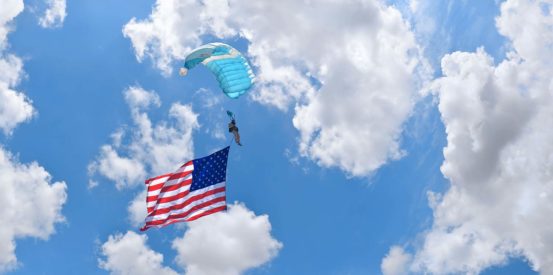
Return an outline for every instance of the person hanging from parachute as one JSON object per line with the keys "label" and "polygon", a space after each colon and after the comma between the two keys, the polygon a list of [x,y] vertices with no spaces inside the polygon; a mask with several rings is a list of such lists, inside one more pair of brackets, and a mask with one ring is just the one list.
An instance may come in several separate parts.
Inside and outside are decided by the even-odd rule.
{"label": "person hanging from parachute", "polygon": [[238,128],[236,125],[236,121],[233,113],[227,110],[227,114],[231,120],[228,126],[229,133],[233,133],[235,142],[240,146],[242,146],[242,144],[240,142],[240,137]]}
{"label": "person hanging from parachute", "polygon": [[[250,66],[243,54],[231,46],[223,43],[216,42],[203,45],[193,50],[186,56],[185,61],[179,72],[181,76],[186,76],[189,70],[193,68],[200,63],[204,65],[215,75],[224,94],[230,98],[236,99],[247,92],[253,85],[255,78]],[[229,133],[233,133],[235,142],[241,146],[239,132],[233,112],[226,111],[231,120],[228,126]]]}

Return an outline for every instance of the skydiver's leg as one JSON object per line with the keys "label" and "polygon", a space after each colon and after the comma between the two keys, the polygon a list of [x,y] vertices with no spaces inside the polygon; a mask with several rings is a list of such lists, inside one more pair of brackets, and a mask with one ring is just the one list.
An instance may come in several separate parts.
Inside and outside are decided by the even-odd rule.
{"label": "skydiver's leg", "polygon": [[238,132],[239,131],[233,131],[233,132],[235,139],[236,143],[241,146],[243,145],[240,143],[240,136]]}

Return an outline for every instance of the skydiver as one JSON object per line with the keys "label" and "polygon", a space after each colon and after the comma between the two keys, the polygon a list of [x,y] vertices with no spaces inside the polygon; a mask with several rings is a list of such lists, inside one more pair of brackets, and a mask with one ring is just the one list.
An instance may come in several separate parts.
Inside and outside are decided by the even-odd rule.
{"label": "skydiver", "polygon": [[229,133],[233,133],[235,141],[239,146],[243,146],[242,145],[240,142],[240,137],[238,127],[236,126],[236,122],[234,118],[232,118],[230,123],[228,124],[229,132]]}

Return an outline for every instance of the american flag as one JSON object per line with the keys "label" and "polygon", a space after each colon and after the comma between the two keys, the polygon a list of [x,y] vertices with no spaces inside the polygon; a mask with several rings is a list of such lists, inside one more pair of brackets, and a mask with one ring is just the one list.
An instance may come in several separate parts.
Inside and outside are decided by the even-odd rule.
{"label": "american flag", "polygon": [[173,173],[163,175],[148,179],[145,182],[147,186],[147,196],[146,201],[148,214],[145,220],[145,224],[140,231],[144,231],[151,227],[161,227],[178,222],[191,221],[210,214],[225,210],[226,208],[226,196],[225,192],[226,178],[226,169],[229,150],[229,146],[206,157],[195,159],[186,163]]}

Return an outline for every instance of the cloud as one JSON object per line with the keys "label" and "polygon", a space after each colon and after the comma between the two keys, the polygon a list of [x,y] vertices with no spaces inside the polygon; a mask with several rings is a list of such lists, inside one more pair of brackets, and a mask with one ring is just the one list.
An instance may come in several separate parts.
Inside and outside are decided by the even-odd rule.
{"label": "cloud", "polygon": [[39,19],[39,25],[44,28],[49,28],[62,27],[63,23],[66,16],[66,0],[46,0],[47,8],[44,13]]}
{"label": "cloud", "polygon": [[412,256],[404,251],[403,248],[396,246],[391,247],[389,252],[386,256],[382,261],[381,266],[381,270],[384,275],[397,275],[408,274],[408,270],[409,264],[412,259]]}
{"label": "cloud", "polygon": [[19,163],[15,157],[0,147],[0,173],[2,177],[0,184],[0,200],[4,204],[0,211],[0,254],[0,272],[8,271],[17,267],[17,259],[15,253],[16,239],[31,237],[47,240],[55,231],[54,223],[63,222],[64,218],[61,213],[61,209],[67,198],[66,186],[65,182],[57,182],[51,183],[51,176],[45,169],[35,162],[28,164]]}
{"label": "cloud", "polygon": [[[220,0],[201,3],[196,1],[158,1],[148,19],[139,21],[135,17],[122,29],[125,36],[130,38],[139,61],[148,56],[166,74],[171,72],[171,61],[183,59],[187,51],[201,43],[201,35],[213,35],[219,38],[228,38],[239,35],[249,42],[248,53],[256,70],[256,87],[251,93],[251,97],[258,102],[284,110],[295,104],[293,123],[300,133],[299,149],[302,155],[310,158],[323,167],[337,167],[354,176],[367,176],[391,159],[398,159],[405,153],[400,149],[399,142],[403,123],[409,115],[417,98],[417,88],[426,78],[427,68],[408,24],[397,9],[383,5],[380,1],[286,1],[272,2],[230,1]],[[261,13],[265,16],[251,16]]]}
{"label": "cloud", "polygon": [[142,61],[145,56],[151,58],[157,67],[166,75],[172,72],[171,61],[178,60],[184,59],[185,55],[194,48],[201,44],[201,35],[212,27],[221,32],[232,32],[225,27],[220,18],[228,14],[228,6],[226,6],[224,1],[206,1],[203,4],[197,1],[191,0],[182,1],[178,0],[157,1],[151,14],[148,19],[140,20],[133,18],[124,26],[123,31],[124,36],[130,38],[138,60]]}
{"label": "cloud", "polygon": [[22,67],[23,65],[20,59],[13,55],[8,55],[6,56],[0,56],[0,128],[6,135],[10,135],[16,126],[31,119],[36,113],[29,98],[28,98],[22,93],[13,90],[14,86],[18,85],[23,73]]}
{"label": "cloud", "polygon": [[99,266],[113,274],[125,275],[127,274],[140,275],[142,274],[147,275],[151,274],[164,275],[176,275],[178,273],[168,267],[163,267],[163,255],[152,250],[146,245],[147,236],[137,234],[129,230],[126,234],[117,234],[109,236],[108,241],[103,244],[101,252],[105,259],[99,259]]}
{"label": "cloud", "polygon": [[553,274],[553,226],[549,217],[553,216],[553,202],[550,198],[553,194],[553,144],[553,131],[550,126],[553,122],[553,5],[553,1],[508,0],[501,5],[501,13],[496,22],[499,32],[508,38],[512,47],[505,60],[495,66],[490,56],[480,49],[473,53],[457,52],[442,57],[442,70],[445,75],[431,84],[439,100],[438,107],[447,132],[447,145],[444,151],[444,162],[441,168],[443,175],[450,180],[451,188],[444,194],[429,193],[429,200],[434,213],[434,221],[430,230],[424,234],[422,243],[416,250],[410,270],[423,273],[478,273],[488,267],[504,264],[512,257],[526,257],[533,269],[544,274]]}
{"label": "cloud", "polygon": [[[114,182],[118,189],[139,185],[148,177],[170,172],[178,167],[184,161],[193,158],[193,152],[192,131],[199,128],[197,114],[192,111],[191,105],[183,105],[179,103],[173,103],[169,111],[170,122],[161,120],[155,126],[145,112],[151,106],[159,107],[161,103],[158,95],[154,92],[145,90],[140,87],[133,86],[124,91],[125,100],[130,107],[134,126],[130,130],[120,129],[112,135],[112,143],[101,147],[99,156],[89,166],[89,175],[93,176],[97,173]],[[123,139],[128,133],[132,133],[128,144],[122,144]]]}
{"label": "cloud", "polygon": [[276,256],[283,245],[270,235],[271,225],[267,215],[257,216],[242,204],[234,203],[227,212],[220,212],[189,223],[189,228],[183,237],[175,239],[172,247],[177,250],[176,262],[185,269],[189,275],[204,274],[240,274],[249,269],[263,265]]}
{"label": "cloud", "polygon": [[130,221],[132,226],[137,227],[141,226],[144,224],[146,216],[147,216],[146,203],[145,205],[146,199],[146,190],[144,190],[138,194],[129,204],[128,206],[129,218]]}
{"label": "cloud", "polygon": [[7,35],[12,29],[12,28],[9,24],[18,14],[22,12],[24,8],[24,4],[22,0],[5,0],[2,4],[2,8],[0,11],[0,52],[5,49],[6,45]]}
{"label": "cloud", "polygon": [[22,61],[17,56],[5,53],[4,51],[7,47],[7,34],[14,28],[9,24],[17,15],[23,11],[24,5],[22,1],[14,0],[10,0],[2,3],[2,10],[0,10],[0,128],[6,135],[10,135],[15,127],[19,124],[30,120],[36,113],[29,99],[22,93],[13,89],[18,85],[24,75]]}

